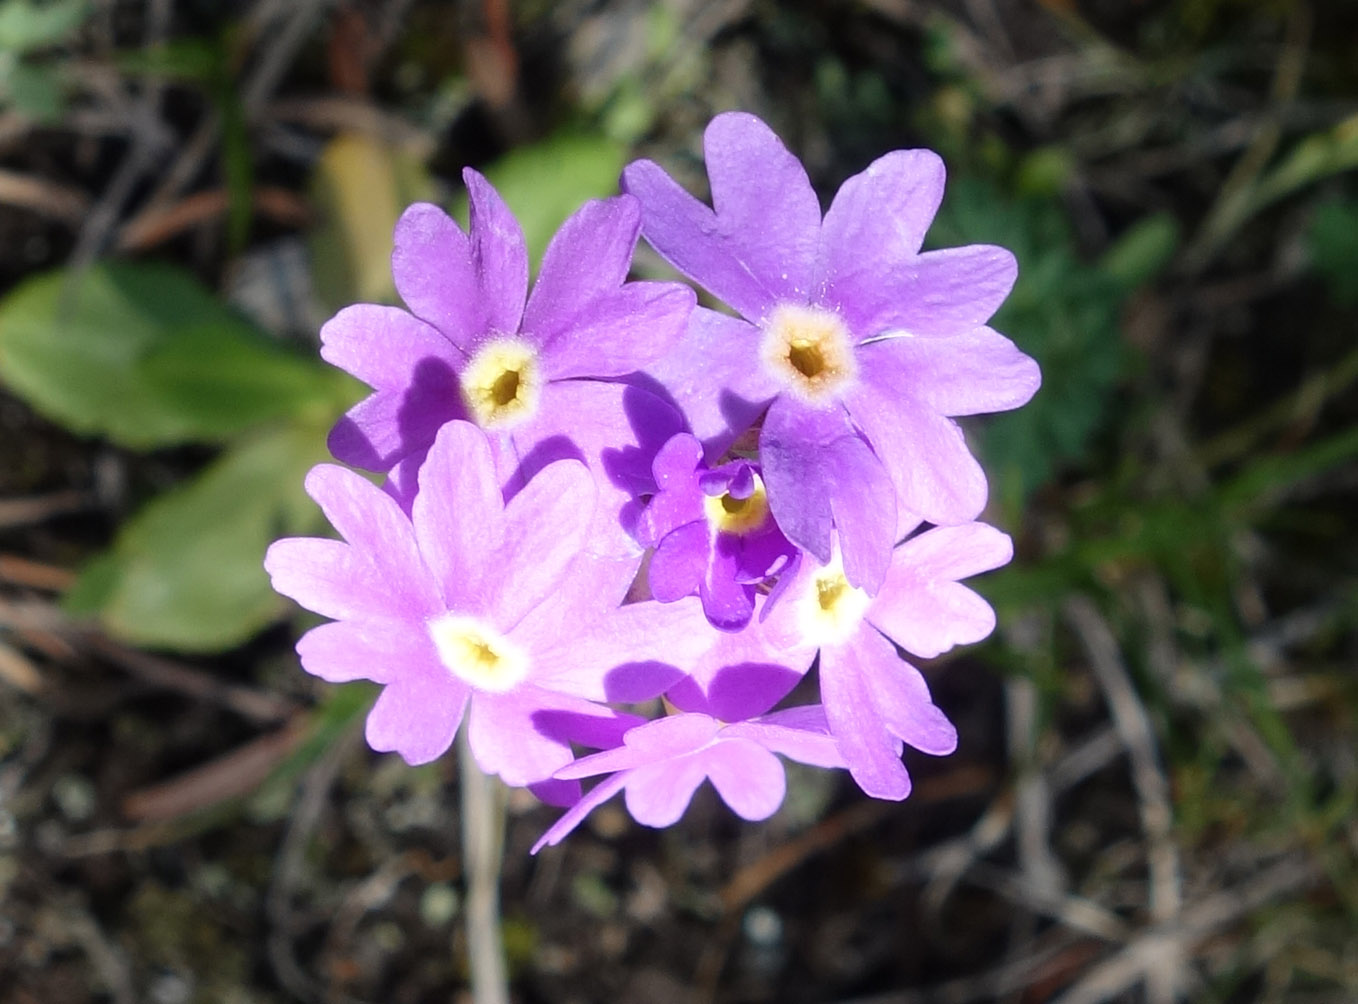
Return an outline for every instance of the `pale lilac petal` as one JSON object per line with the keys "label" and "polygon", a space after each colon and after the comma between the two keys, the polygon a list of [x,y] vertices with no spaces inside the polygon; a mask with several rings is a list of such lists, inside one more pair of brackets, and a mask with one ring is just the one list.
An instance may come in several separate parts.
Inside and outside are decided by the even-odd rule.
{"label": "pale lilac petal", "polygon": [[624,745],[581,758],[555,773],[558,778],[577,779],[661,763],[686,756],[709,745],[721,730],[721,723],[704,714],[680,714],[666,716],[643,724],[627,732],[622,741]]}
{"label": "pale lilac petal", "polygon": [[783,767],[775,755],[754,742],[739,738],[727,739],[722,740],[702,755],[708,777],[725,803],[739,816],[749,821],[763,820],[774,814],[782,803],[786,790],[786,779]]}
{"label": "pale lilac petal", "polygon": [[296,648],[303,668],[314,676],[336,683],[364,679],[386,684],[405,676],[415,667],[438,667],[437,656],[425,634],[411,628],[410,623],[387,620],[344,620],[323,624],[308,631],[298,640]]}
{"label": "pale lilac petal", "polygon": [[498,588],[493,606],[495,621],[502,630],[510,630],[557,588],[570,588],[568,569],[586,547],[586,536],[592,523],[596,491],[594,479],[585,466],[575,460],[556,461],[542,470],[505,506],[503,540],[490,558],[487,570],[499,583],[512,584],[512,588]]}
{"label": "pale lilac petal", "polygon": [[365,732],[368,744],[378,752],[396,752],[411,765],[428,763],[440,756],[450,747],[462,718],[469,694],[469,689],[447,673],[414,673],[384,688],[367,717]]}
{"label": "pale lilac petal", "polygon": [[695,594],[703,582],[708,566],[708,552],[709,532],[705,522],[694,522],[677,528],[662,538],[652,556],[648,570],[648,579],[653,597],[659,602],[667,603]]}
{"label": "pale lilac petal", "polygon": [[490,183],[474,169],[464,167],[463,176],[469,198],[469,226],[476,272],[481,284],[480,300],[486,328],[483,337],[519,332],[526,297],[529,269],[527,250],[522,230],[516,218]]}
{"label": "pale lilac petal", "polygon": [[655,547],[665,535],[685,525],[705,521],[702,494],[694,483],[694,474],[702,459],[702,444],[694,437],[686,433],[672,437],[657,454],[652,469],[657,491],[642,513],[638,525],[638,539],[644,546]]}
{"label": "pale lilac petal", "polygon": [[883,721],[890,732],[912,748],[931,755],[948,755],[956,751],[958,739],[955,727],[932,701],[927,685],[917,668],[902,660],[896,659],[897,672],[881,672],[874,680],[874,690]]}
{"label": "pale lilac petal", "polygon": [[643,233],[649,243],[677,269],[749,319],[758,322],[779,301],[805,302],[812,291],[821,213],[819,203],[803,167],[764,123],[746,113],[727,113],[716,117],[705,131],[704,148],[715,212],[689,195],[652,161],[636,161],[623,171],[622,189],[641,200]]}
{"label": "pale lilac petal", "polygon": [[463,352],[469,354],[485,328],[485,309],[471,241],[454,220],[438,206],[428,203],[416,203],[406,209],[396,224],[391,267],[397,292],[413,314],[432,325]]}
{"label": "pale lilac petal", "polygon": [[420,489],[413,502],[412,519],[420,551],[440,584],[448,606],[467,613],[480,613],[488,607],[488,593],[505,580],[492,555],[504,538],[503,503],[486,434],[470,423],[457,421],[444,425],[419,472]]}
{"label": "pale lilac petal", "polygon": [[962,335],[944,339],[897,336],[858,347],[859,365],[871,371],[876,387],[893,387],[897,393],[914,399],[938,415],[960,416],[1001,412],[1022,406],[1034,395],[1041,383],[1039,367],[1007,338],[984,325]]}
{"label": "pale lilac petal", "polygon": [[945,170],[941,158],[930,150],[895,150],[877,159],[867,169],[843,182],[825,216],[821,232],[821,256],[826,289],[819,302],[835,308],[862,337],[862,326],[873,322],[872,313],[860,317],[859,304],[876,302],[884,285],[895,286],[894,278],[915,259],[940,204],[944,190]]}
{"label": "pale lilac petal", "polygon": [[776,400],[767,413],[760,440],[760,457],[771,510],[785,537],[815,555],[824,564],[830,561],[833,530],[838,530],[846,575],[851,583],[871,593],[877,589],[889,563],[891,548],[897,538],[897,513],[890,482],[881,462],[853,430],[842,408],[813,409],[785,396]]}
{"label": "pale lilac petal", "polygon": [[[685,675],[688,667],[709,649],[714,630],[708,622],[696,596],[671,603],[645,602],[626,605],[590,623],[575,624],[569,633],[550,638],[539,636],[530,643],[535,654],[534,681],[551,689],[592,700],[635,702],[657,697]],[[513,635],[518,638],[527,621]]]}
{"label": "pale lilac petal", "polygon": [[715,461],[741,433],[750,427],[780,390],[775,379],[766,373],[758,357],[759,331],[747,322],[700,307],[692,313],[686,333],[668,354],[646,368],[646,374],[658,382],[683,412],[693,433],[703,442],[708,461]]}
{"label": "pale lilac petal", "polygon": [[1004,565],[1012,557],[1012,544],[1007,535],[982,523],[932,529],[897,548],[883,588],[867,612],[868,619],[896,643],[920,657],[932,658],[957,645],[976,642],[988,636],[995,627],[995,615],[989,604],[972,590],[954,580]]}
{"label": "pale lilac petal", "polygon": [[582,797],[547,830],[531,848],[531,853],[536,854],[545,846],[554,846],[575,830],[588,814],[596,807],[609,799],[626,785],[628,774],[617,774],[602,781]]}
{"label": "pale lilac petal", "polygon": [[640,209],[634,197],[624,195],[611,198],[590,200],[568,218],[552,238],[544,254],[539,273],[524,313],[523,328],[545,347],[550,347],[555,339],[573,330],[579,318],[592,312],[599,300],[617,291],[627,278],[640,226]]}
{"label": "pale lilac petal", "polygon": [[321,465],[313,469],[306,479],[307,492],[316,500],[334,527],[351,542],[348,547],[335,541],[309,538],[293,538],[277,541],[267,552],[265,564],[276,590],[299,601],[306,608],[330,617],[421,617],[442,607],[437,584],[420,559],[409,523],[391,498],[354,472],[331,465]]}
{"label": "pale lilac petal", "polygon": [[[861,633],[847,644],[822,650],[820,668],[821,695],[828,723],[851,774],[864,792],[873,797],[894,800],[906,799],[911,789],[910,777],[902,761],[900,744],[889,732],[877,702],[872,680],[879,674],[893,667],[883,665],[878,649],[869,647],[865,657],[856,643],[865,636]],[[892,651],[892,662],[900,662]]]}
{"label": "pale lilac petal", "polygon": [[954,524],[973,520],[984,507],[988,490],[983,470],[971,454],[959,425],[887,386],[877,386],[869,370],[847,400],[850,414],[882,461],[893,483],[899,508],[935,524]]}
{"label": "pale lilac petal", "polygon": [[771,751],[808,765],[826,768],[843,768],[847,766],[832,734],[822,706],[814,705],[791,708],[765,715],[753,721],[732,724],[724,731],[724,735],[736,735],[745,737]]}
{"label": "pale lilac petal", "polygon": [[678,821],[685,811],[697,789],[706,778],[705,764],[701,758],[690,756],[673,761],[638,768],[629,773],[625,791],[625,798],[628,811],[638,823],[655,828],[667,827]]}
{"label": "pale lilac petal", "polygon": [[568,567],[560,586],[520,620],[509,633],[517,643],[536,653],[537,664],[541,666],[541,656],[564,639],[574,636],[581,624],[590,624],[610,615],[622,605],[637,574],[641,559],[603,558],[583,552]]}
{"label": "pale lilac petal", "polygon": [[987,245],[971,245],[926,252],[888,276],[884,274],[874,296],[867,290],[850,305],[855,335],[861,340],[897,330],[924,337],[945,337],[965,334],[989,321],[1011,290],[1018,272],[1014,256],[1004,248]]}

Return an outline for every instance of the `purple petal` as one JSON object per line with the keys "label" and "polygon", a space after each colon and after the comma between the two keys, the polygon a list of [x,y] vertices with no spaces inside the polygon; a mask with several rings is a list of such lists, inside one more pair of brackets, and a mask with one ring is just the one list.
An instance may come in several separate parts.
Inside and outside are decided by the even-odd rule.
{"label": "purple petal", "polygon": [[434,326],[464,353],[469,354],[485,331],[485,309],[471,241],[452,218],[439,207],[428,203],[417,203],[407,208],[396,224],[392,260],[392,271],[398,293],[414,315]]}
{"label": "purple petal", "polygon": [[737,581],[738,567],[736,556],[729,547],[733,542],[729,535],[719,534],[700,582],[699,594],[705,614],[712,625],[723,631],[739,631],[749,622],[753,613],[755,590],[753,586]]}
{"label": "purple petal", "polygon": [[974,519],[986,504],[987,488],[984,472],[969,451],[960,427],[951,419],[937,415],[887,383],[890,374],[877,375],[864,366],[864,378],[847,399],[850,414],[882,461],[893,483],[899,508],[936,524],[962,523]]}
{"label": "purple petal", "polygon": [[308,631],[298,640],[296,648],[303,668],[314,676],[335,683],[364,679],[387,684],[406,675],[414,667],[438,667],[437,654],[430,648],[428,637],[405,622],[368,621],[337,621],[321,625]]}
{"label": "purple petal", "polygon": [[703,754],[707,775],[723,800],[736,814],[749,821],[763,820],[774,814],[782,803],[786,790],[785,772],[777,757],[758,744],[738,737],[720,742]]}
{"label": "purple petal", "polygon": [[[884,725],[894,736],[913,748],[932,755],[949,755],[956,750],[958,737],[954,726],[933,702],[923,677],[917,668],[895,657],[893,671],[880,673],[874,680],[873,690]],[[891,647],[882,639],[882,661],[886,661],[886,649]],[[869,643],[877,646],[876,639]]]}
{"label": "purple petal", "polygon": [[469,689],[447,673],[417,673],[408,676],[382,690],[367,718],[365,733],[369,745],[378,752],[397,752],[411,765],[428,763],[447,751],[460,724],[469,694]]}
{"label": "purple petal", "polygon": [[[894,800],[906,799],[911,789],[910,777],[901,759],[900,743],[889,732],[876,701],[876,689],[871,681],[888,667],[881,665],[880,650],[871,646],[871,638],[864,646],[865,654],[856,643],[868,635],[881,641],[880,635],[868,628],[850,643],[822,650],[820,669],[821,694],[828,723],[851,774],[864,792],[873,797]],[[892,662],[899,662],[892,650]]]}
{"label": "purple petal", "polygon": [[638,539],[644,546],[655,547],[663,537],[681,526],[705,520],[702,493],[695,488],[694,477],[702,458],[702,446],[692,435],[682,434],[672,437],[658,452],[652,466],[657,491],[641,515],[638,528]]}
{"label": "purple petal", "polygon": [[989,321],[1011,290],[1017,275],[1017,263],[1009,250],[983,244],[926,252],[891,275],[881,275],[881,284],[844,307],[852,315],[854,332],[861,339],[896,331],[927,337],[945,337],[965,334]]}
{"label": "purple petal", "polygon": [[700,307],[693,311],[686,334],[666,356],[647,367],[646,374],[658,382],[683,412],[693,433],[702,441],[709,462],[721,456],[736,438],[753,424],[780,389],[774,378],[765,372],[758,355],[759,331],[747,322]]}
{"label": "purple petal", "polygon": [[707,746],[720,732],[721,724],[705,714],[678,714],[659,718],[631,729],[623,738],[623,746],[581,758],[556,773],[558,778],[577,779],[661,763],[688,755]]}
{"label": "purple petal", "polygon": [[864,326],[873,324],[875,310],[862,311],[862,304],[875,304],[884,289],[895,289],[900,269],[912,265],[942,199],[945,176],[943,161],[929,150],[898,150],[884,155],[842,185],[825,216],[821,232],[821,250],[826,290],[820,302],[837,310],[862,337],[879,331]]}
{"label": "purple petal", "polygon": [[413,502],[412,519],[420,551],[439,582],[448,607],[469,613],[481,613],[489,607],[487,593],[503,582],[513,582],[490,557],[505,536],[502,515],[503,503],[486,434],[470,423],[458,421],[444,425],[418,474],[420,489]]}
{"label": "purple petal", "polygon": [[943,340],[904,336],[885,339],[858,348],[860,364],[874,372],[877,386],[890,385],[939,415],[959,416],[1000,412],[1020,407],[1030,399],[1040,386],[1041,378],[1036,362],[1021,352],[1010,340],[987,326]]}
{"label": "purple petal", "polygon": [[653,598],[662,603],[668,603],[696,593],[703,582],[707,571],[710,547],[709,531],[706,522],[694,522],[677,528],[661,539],[652,556],[648,571],[648,578]]}
{"label": "purple petal", "polygon": [[777,399],[767,413],[760,440],[760,456],[771,510],[785,537],[814,554],[823,564],[829,562],[832,549],[832,529],[838,530],[845,571],[851,584],[875,593],[889,564],[891,548],[897,538],[897,512],[891,484],[881,462],[853,430],[842,408],[813,409],[785,396]]}
{"label": "purple petal", "polygon": [[808,765],[826,768],[844,768],[846,764],[834,738],[830,733],[823,706],[815,705],[791,708],[765,715],[753,721],[732,724],[724,731],[724,735],[741,736],[773,752]]}
{"label": "purple petal", "polygon": [[642,201],[642,232],[650,244],[677,269],[749,319],[759,322],[778,301],[806,302],[812,288],[821,214],[819,203],[803,167],[762,121],[746,113],[728,113],[715,117],[705,132],[704,147],[715,213],[689,195],[656,164],[642,160],[629,165],[623,172],[622,188]]}
{"label": "purple petal", "polygon": [[377,389],[403,391],[412,383],[416,367],[426,359],[442,359],[450,368],[459,367],[465,359],[463,353],[436,328],[400,308],[370,304],[357,304],[343,308],[320,329],[322,358]]}
{"label": "purple petal", "polygon": [[481,284],[480,297],[486,330],[481,337],[518,332],[524,308],[529,272],[526,246],[520,225],[500,196],[484,177],[471,168],[464,168],[463,177],[469,196],[469,227],[476,270]]}

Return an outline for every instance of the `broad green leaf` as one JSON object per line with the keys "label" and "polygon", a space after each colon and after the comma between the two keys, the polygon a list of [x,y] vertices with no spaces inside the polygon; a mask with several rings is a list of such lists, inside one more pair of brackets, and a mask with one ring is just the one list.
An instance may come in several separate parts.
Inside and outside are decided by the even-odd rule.
{"label": "broad green leaf", "polygon": [[7,103],[31,120],[44,123],[53,123],[59,119],[65,107],[65,97],[61,77],[56,69],[49,66],[24,62],[16,62],[0,73],[0,106]]}
{"label": "broad green leaf", "polygon": [[261,432],[230,448],[196,478],[153,500],[123,526],[110,550],[89,564],[66,597],[66,605],[73,613],[95,617],[108,632],[135,645],[193,651],[219,651],[238,645],[285,612],[287,603],[271,589],[262,565],[265,549],[276,537],[317,531],[323,524],[319,512],[303,492],[303,477],[310,467],[326,458],[323,427],[300,423]]}
{"label": "broad green leaf", "polygon": [[52,0],[46,3],[35,3],[30,0],[5,0],[0,6],[0,51],[20,53],[58,43],[78,27],[89,12],[90,6],[87,0]]}
{"label": "broad green leaf", "polygon": [[135,449],[195,441],[219,441],[273,418],[335,407],[337,381],[323,364],[296,356],[266,339],[187,273],[165,265],[106,263],[76,277],[60,270],[27,280],[0,303],[0,379],[38,411],[78,433],[103,435]]}
{"label": "broad green leaf", "polygon": [[[531,262],[539,262],[551,238],[564,220],[578,209],[585,200],[617,194],[617,181],[626,160],[626,149],[620,144],[600,136],[559,134],[535,144],[516,149],[483,171],[522,224]],[[464,192],[455,202],[454,214],[466,225],[468,210]]]}

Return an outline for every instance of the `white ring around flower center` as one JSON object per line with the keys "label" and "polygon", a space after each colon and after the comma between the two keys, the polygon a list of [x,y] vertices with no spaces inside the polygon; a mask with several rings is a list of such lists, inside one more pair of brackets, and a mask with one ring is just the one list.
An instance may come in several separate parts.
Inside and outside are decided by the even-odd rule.
{"label": "white ring around flower center", "polygon": [[760,354],[766,368],[783,386],[805,401],[818,404],[831,400],[852,383],[857,374],[857,365],[848,328],[836,313],[822,308],[792,304],[781,304],[775,307],[763,329]]}
{"label": "white ring around flower center", "polygon": [[845,641],[856,632],[872,599],[862,590],[848,584],[840,557],[836,552],[830,563],[813,573],[810,582],[796,602],[798,624],[805,640],[818,645],[833,644]]}
{"label": "white ring around flower center", "polygon": [[744,499],[737,499],[727,493],[717,496],[705,496],[703,500],[705,514],[709,527],[713,531],[743,536],[758,530],[764,525],[769,514],[769,508],[764,484],[758,475],[753,475],[755,482],[754,490],[750,496]]}
{"label": "white ring around flower center", "polygon": [[529,658],[523,650],[493,629],[474,618],[450,612],[429,622],[427,628],[443,664],[454,676],[478,690],[501,693],[511,690],[526,678],[530,667]]}
{"label": "white ring around flower center", "polygon": [[484,428],[510,428],[536,415],[543,382],[542,374],[536,349],[523,339],[505,336],[489,340],[477,350],[460,376],[464,401],[478,424]]}

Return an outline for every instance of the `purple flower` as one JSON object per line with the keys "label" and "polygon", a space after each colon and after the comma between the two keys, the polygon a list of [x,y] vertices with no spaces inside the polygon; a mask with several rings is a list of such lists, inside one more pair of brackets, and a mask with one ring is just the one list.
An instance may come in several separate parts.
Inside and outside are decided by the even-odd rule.
{"label": "purple flower", "polygon": [[743,113],[717,115],[705,132],[705,151],[714,209],[699,203],[651,161],[638,161],[625,168],[622,187],[642,201],[642,233],[662,257],[742,315],[738,318],[698,308],[686,338],[648,372],[667,388],[714,459],[763,414],[759,458],[773,514],[786,536],[825,563],[831,559],[832,530],[837,532],[848,582],[874,593],[885,575],[893,544],[922,521],[952,525],[976,518],[986,501],[986,481],[952,417],[1011,409],[1027,401],[1040,384],[1037,366],[1004,337],[985,325],[1013,285],[1017,266],[1005,249],[980,245],[920,253],[922,240],[943,196],[944,168],[938,156],[925,150],[893,151],[844,183],[824,216],[803,167],[759,118]]}
{"label": "purple flower", "polygon": [[611,773],[569,809],[533,846],[533,854],[545,846],[557,844],[579,825],[591,810],[623,789],[628,810],[637,822],[653,827],[665,827],[679,820],[702,781],[709,779],[726,804],[740,817],[753,821],[768,818],[781,805],[786,789],[784,770],[775,753],[800,762],[825,768],[846,766],[828,730],[821,707],[796,707],[755,718],[727,723],[701,713],[679,713],[633,728],[624,735],[622,746],[583,758],[557,772],[557,778],[571,780]]}
{"label": "purple flower", "polygon": [[638,536],[643,544],[655,548],[648,571],[652,596],[664,603],[698,593],[710,623],[723,630],[738,631],[748,623],[754,608],[755,584],[779,572],[797,552],[778,528],[769,509],[758,466],[742,459],[712,468],[703,463],[701,443],[688,433],[672,437],[658,453],[652,467],[657,490],[641,518]]}
{"label": "purple flower", "polygon": [[434,204],[416,204],[407,209],[396,226],[392,266],[396,287],[409,310],[366,303],[345,308],[322,328],[322,356],[375,388],[332,430],[330,448],[338,460],[392,476],[391,491],[407,508],[416,488],[418,467],[442,425],[457,418],[472,421],[488,433],[502,484],[511,495],[549,462],[567,457],[584,460],[599,477],[599,532],[591,535],[589,548],[615,554],[631,548],[616,518],[635,493],[651,490],[649,464],[660,444],[683,428],[681,416],[653,394],[614,381],[643,367],[667,351],[683,331],[695,301],[693,291],[677,283],[625,282],[639,229],[639,208],[630,195],[589,202],[567,221],[547,248],[538,278],[529,296],[527,254],[521,227],[489,183],[471,168],[463,171],[472,209],[469,234]]}
{"label": "purple flower", "polygon": [[[594,480],[582,463],[565,459],[545,466],[508,502],[503,501],[487,435],[468,423],[455,420],[440,430],[419,473],[419,489],[408,517],[393,498],[354,472],[326,464],[313,469],[306,486],[345,541],[294,537],[273,544],[265,560],[276,590],[333,621],[305,633],[296,646],[304,669],[333,683],[366,678],[384,686],[367,720],[366,738],[375,750],[399,752],[411,764],[428,762],[447,750],[466,711],[471,749],[479,765],[514,786],[542,782],[572,760],[571,742],[609,747],[640,719],[602,707],[597,701],[635,701],[653,698],[682,677],[681,665],[699,659],[715,637],[696,600],[667,605],[649,602],[617,607],[629,583],[611,578],[605,563],[577,560],[586,542],[595,495]],[[579,791],[549,785],[551,797],[568,800]]]}
{"label": "purple flower", "polygon": [[994,629],[995,615],[987,602],[957,580],[1001,566],[1013,557],[1010,537],[983,523],[933,528],[895,547],[881,590],[874,597],[850,584],[836,553],[826,566],[804,561],[783,597],[773,605],[764,626],[769,637],[788,651],[819,647],[819,685],[827,721],[853,776],[865,792],[878,798],[903,799],[911,792],[910,777],[900,759],[901,743],[934,755],[950,754],[956,747],[956,731],[932,700],[921,672],[898,656],[896,646],[929,659],[956,645],[982,640]]}

